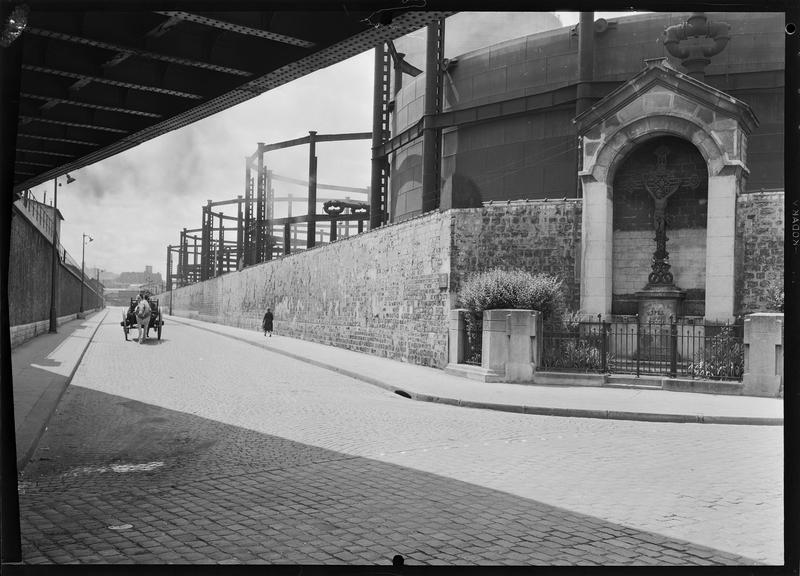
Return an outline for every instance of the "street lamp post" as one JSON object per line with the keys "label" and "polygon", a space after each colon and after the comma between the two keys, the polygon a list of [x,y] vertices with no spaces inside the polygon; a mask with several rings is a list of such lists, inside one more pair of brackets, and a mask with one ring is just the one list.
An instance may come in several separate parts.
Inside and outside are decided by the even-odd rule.
{"label": "street lamp post", "polygon": [[101,291],[100,274],[105,271],[102,269],[97,269],[96,285],[96,289],[100,291],[98,295],[100,298],[100,307],[105,309],[105,303],[104,286]]}
{"label": "street lamp post", "polygon": [[[57,195],[58,187],[62,185],[58,183],[58,176],[54,180],[53,219],[52,224],[53,228],[52,233],[52,260],[51,283],[51,303],[49,324],[49,333],[57,333],[57,281],[59,261],[58,248],[58,222]],[[73,183],[76,179],[67,174],[67,184]]]}
{"label": "street lamp post", "polygon": [[79,317],[83,319],[84,307],[84,297],[85,275],[84,271],[85,267],[85,246],[87,243],[87,237],[89,242],[93,241],[93,238],[91,236],[84,233],[82,236],[82,252],[81,275],[80,307],[79,313]]}

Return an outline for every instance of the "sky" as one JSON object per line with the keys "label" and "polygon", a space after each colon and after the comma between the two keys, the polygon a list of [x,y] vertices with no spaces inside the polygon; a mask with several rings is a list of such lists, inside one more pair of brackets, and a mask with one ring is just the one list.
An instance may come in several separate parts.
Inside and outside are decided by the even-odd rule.
{"label": "sky", "polygon": [[[245,193],[245,157],[255,152],[258,142],[271,143],[303,137],[313,130],[320,134],[371,132],[372,119],[373,50],[323,69],[183,128],[161,136],[102,161],[70,173],[77,181],[59,187],[58,208],[64,218],[60,241],[70,255],[80,264],[83,233],[94,239],[85,246],[86,267],[117,273],[132,271],[139,272],[150,266],[166,280],[166,246],[179,244],[181,228],[201,228],[201,209],[207,200],[226,200]],[[370,140],[317,144],[318,183],[364,188],[370,186]],[[308,145],[266,154],[267,167],[281,175],[306,180],[308,175]],[[35,199],[52,201],[53,181],[32,189]],[[276,184],[276,195],[304,195],[303,187]],[[564,27],[578,22],[578,12],[556,12]],[[595,18],[611,18],[622,14],[597,12]],[[318,190],[318,196],[332,196],[332,192]],[[413,34],[424,41],[424,30]],[[235,205],[225,214],[236,215]]]}

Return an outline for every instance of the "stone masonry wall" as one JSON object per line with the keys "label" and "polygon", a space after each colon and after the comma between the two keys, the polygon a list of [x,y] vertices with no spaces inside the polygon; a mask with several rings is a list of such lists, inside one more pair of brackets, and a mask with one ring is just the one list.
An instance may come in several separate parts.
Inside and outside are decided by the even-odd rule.
{"label": "stone masonry wall", "polygon": [[[12,211],[11,239],[8,281],[10,298],[9,317],[13,347],[49,330],[49,323],[51,302],[52,244],[37,224],[32,221],[27,213],[14,204]],[[57,312],[59,325],[74,318],[80,309],[81,279],[73,270],[59,263]],[[103,306],[102,298],[90,288],[91,283],[87,283],[84,292],[84,310],[88,312]]]}
{"label": "stone masonry wall", "polygon": [[[285,257],[174,291],[172,300],[173,314],[257,330],[266,307],[274,309],[276,333],[423,365],[443,367],[448,359],[448,312],[457,306],[458,290],[468,275],[495,267],[516,268],[559,276],[564,280],[569,308],[577,310],[580,304],[580,238],[582,203],[578,198],[555,201],[533,201],[496,204],[475,208],[433,212],[324,246]],[[783,269],[783,193],[745,194],[738,199],[738,234],[742,247],[740,293],[743,312],[765,309],[765,290],[770,274]]]}
{"label": "stone masonry wall", "polygon": [[783,191],[742,194],[737,200],[737,234],[740,244],[741,269],[737,282],[737,307],[740,314],[775,311],[769,309],[767,302],[767,291],[771,281],[776,281],[782,285],[784,274],[784,240],[785,224]]}
{"label": "stone masonry wall", "polygon": [[30,222],[23,212],[14,205],[11,230],[10,266],[8,275],[10,300],[12,304],[9,308],[10,326],[26,324],[48,319],[50,310],[52,255],[52,242]]}
{"label": "stone masonry wall", "polygon": [[453,210],[452,237],[452,256],[451,288],[455,301],[461,283],[471,274],[496,267],[524,269],[533,273],[545,273],[561,277],[565,284],[568,306],[574,310],[578,310],[580,297],[579,284],[580,236],[582,207],[581,200],[575,199],[553,201],[534,201],[492,205],[471,209]]}
{"label": "stone masonry wall", "polygon": [[301,252],[176,290],[173,294],[173,314],[258,330],[266,307],[274,309],[276,333],[417,364],[440,367],[446,366],[448,353],[448,323],[447,274],[450,268],[449,253],[450,215],[435,212],[307,251]]}

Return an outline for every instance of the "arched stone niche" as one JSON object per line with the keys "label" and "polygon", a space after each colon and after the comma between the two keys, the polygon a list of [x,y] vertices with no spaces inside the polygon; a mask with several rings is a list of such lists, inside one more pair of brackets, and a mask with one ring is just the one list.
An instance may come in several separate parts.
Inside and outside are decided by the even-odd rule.
{"label": "arched stone niche", "polygon": [[735,232],[736,198],[747,175],[746,160],[747,137],[758,123],[752,111],[745,103],[677,71],[664,59],[648,61],[644,70],[574,120],[582,143],[582,168],[579,173],[583,195],[581,290],[581,308],[585,313],[608,315],[612,312],[613,278],[613,186],[615,173],[627,155],[636,147],[655,137],[672,136],[691,142],[705,161],[708,171],[708,189],[705,266],[705,318],[717,320],[733,319],[735,291]]}
{"label": "arched stone niche", "polygon": [[612,184],[613,195],[612,280],[612,315],[631,315],[639,312],[640,293],[649,281],[656,242],[655,224],[658,211],[654,197],[648,189],[663,182],[671,191],[665,203],[667,246],[675,287],[683,293],[681,313],[685,316],[705,316],[705,269],[708,187],[708,173],[706,161],[695,146],[688,140],[674,136],[656,135],[641,142],[622,159],[614,173]]}

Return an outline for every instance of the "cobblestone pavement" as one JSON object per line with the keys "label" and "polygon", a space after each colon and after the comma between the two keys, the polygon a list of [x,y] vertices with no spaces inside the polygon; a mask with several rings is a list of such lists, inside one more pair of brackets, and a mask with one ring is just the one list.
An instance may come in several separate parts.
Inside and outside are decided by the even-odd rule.
{"label": "cobblestone pavement", "polygon": [[677,565],[783,563],[783,512],[782,427],[657,423],[530,416],[415,402],[347,377],[181,324],[165,325],[162,340],[141,345],[125,341],[113,310],[98,332],[20,482],[23,529],[23,556],[26,563],[203,563],[390,564],[393,554],[403,554],[408,564],[664,564]]}

